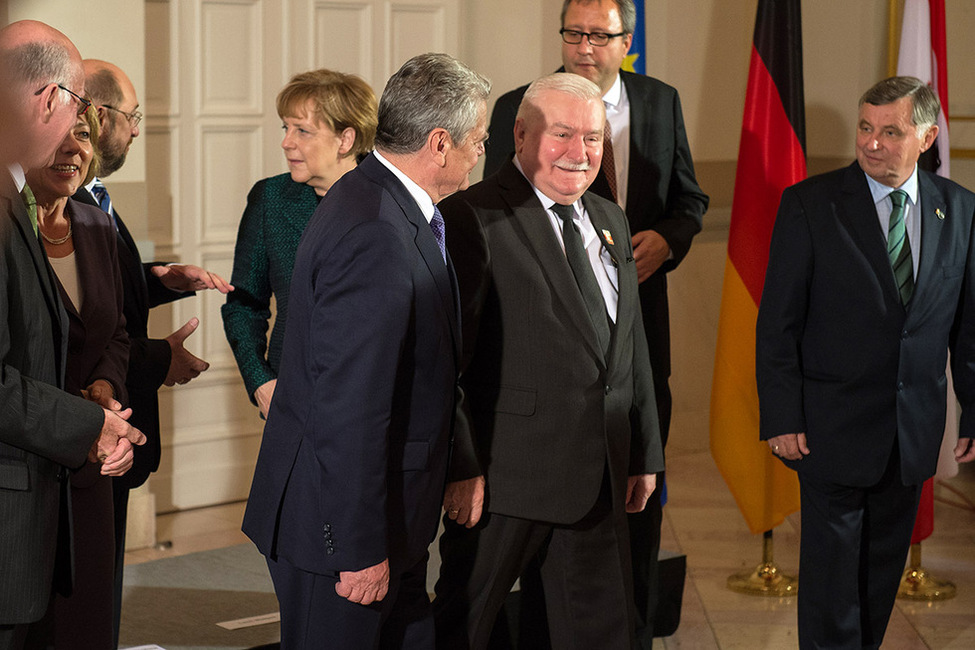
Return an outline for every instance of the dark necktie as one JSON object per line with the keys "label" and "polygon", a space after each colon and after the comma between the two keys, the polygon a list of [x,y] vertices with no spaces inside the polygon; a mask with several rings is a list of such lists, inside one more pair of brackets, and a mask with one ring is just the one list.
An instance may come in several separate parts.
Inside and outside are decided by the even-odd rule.
{"label": "dark necktie", "polygon": [[891,211],[888,232],[887,250],[902,303],[906,306],[914,293],[913,264],[909,239],[907,235],[905,220],[905,205],[908,195],[902,190],[895,190],[889,194],[893,206]]}
{"label": "dark necktie", "polygon": [[38,235],[38,221],[36,200],[32,191],[26,183],[21,191],[21,193],[36,238]]}
{"label": "dark necktie", "polygon": [[434,205],[434,213],[430,223],[430,227],[435,237],[442,256],[446,264],[445,224],[441,213],[436,205]]}
{"label": "dark necktie", "polygon": [[608,315],[605,303],[588,256],[583,246],[582,237],[573,220],[574,206],[555,203],[551,209],[563,221],[563,241],[568,262],[587,308],[588,313],[595,328],[600,345],[604,355],[608,352],[611,335]]}
{"label": "dark necktie", "polygon": [[603,153],[602,160],[602,168],[611,192],[614,201],[617,201],[618,195],[616,171],[611,126],[607,118],[604,127]]}
{"label": "dark necktie", "polygon": [[91,192],[95,199],[98,201],[99,207],[111,217],[116,230],[118,230],[118,226],[112,204],[111,198],[106,188],[100,181],[96,181],[92,187]]}

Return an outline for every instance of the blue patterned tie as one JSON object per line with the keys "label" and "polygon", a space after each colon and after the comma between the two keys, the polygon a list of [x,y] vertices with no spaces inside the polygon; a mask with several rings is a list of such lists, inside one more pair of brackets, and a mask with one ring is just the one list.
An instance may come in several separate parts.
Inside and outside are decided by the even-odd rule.
{"label": "blue patterned tie", "polygon": [[906,306],[913,295],[914,285],[912,256],[904,218],[907,195],[903,190],[895,190],[889,194],[892,204],[888,233],[887,250],[902,303]]}
{"label": "blue patterned tie", "polygon": [[442,256],[445,263],[446,263],[445,224],[441,213],[436,205],[434,205],[434,213],[430,223],[431,229],[435,237]]}
{"label": "blue patterned tie", "polygon": [[94,197],[99,203],[99,207],[111,217],[116,230],[118,230],[118,225],[116,221],[111,199],[106,187],[100,181],[96,181],[92,187],[91,192]]}

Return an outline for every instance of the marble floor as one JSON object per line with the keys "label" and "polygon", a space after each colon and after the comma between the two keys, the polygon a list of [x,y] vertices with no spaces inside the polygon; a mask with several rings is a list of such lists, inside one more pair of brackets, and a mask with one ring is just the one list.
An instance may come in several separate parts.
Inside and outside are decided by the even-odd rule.
{"label": "marble floor", "polygon": [[[728,576],[752,569],[762,560],[762,538],[750,533],[708,452],[706,436],[681,437],[672,433],[668,454],[669,503],[666,507],[662,548],[686,554],[688,566],[680,628],[673,636],[655,640],[654,650],[688,649],[693,650],[785,650],[796,647],[796,598],[770,598],[733,593],[725,586]],[[932,603],[898,600],[883,647],[887,650],[961,650],[975,647],[975,466],[964,466],[959,475],[936,486],[935,533],[922,544],[922,565],[937,577],[952,581],[957,587],[956,598]],[[156,519],[160,547],[126,553],[126,563],[135,563],[247,542],[239,529],[244,503],[234,503],[202,509],[161,515]],[[795,514],[774,531],[774,558],[782,572],[795,575],[798,567],[798,518]],[[672,430],[679,432],[679,421]]]}

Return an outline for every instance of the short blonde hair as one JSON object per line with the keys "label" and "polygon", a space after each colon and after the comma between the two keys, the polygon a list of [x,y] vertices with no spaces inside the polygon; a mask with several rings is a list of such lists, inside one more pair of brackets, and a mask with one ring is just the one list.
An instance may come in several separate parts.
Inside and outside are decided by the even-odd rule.
{"label": "short blonde hair", "polygon": [[310,99],[313,105],[312,117],[338,134],[348,128],[355,130],[355,141],[349,155],[363,155],[373,150],[377,124],[377,99],[371,87],[358,76],[325,69],[318,69],[296,74],[279,93],[277,99],[277,111],[280,118],[298,116]]}

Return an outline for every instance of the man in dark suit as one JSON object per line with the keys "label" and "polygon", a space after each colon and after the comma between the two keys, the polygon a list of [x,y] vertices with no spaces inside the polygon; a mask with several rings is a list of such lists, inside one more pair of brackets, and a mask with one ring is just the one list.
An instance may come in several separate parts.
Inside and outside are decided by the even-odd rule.
{"label": "man in dark suit", "polygon": [[427,548],[435,537],[446,472],[460,350],[459,307],[452,266],[443,244],[444,224],[436,205],[443,197],[464,187],[486,141],[486,99],[491,85],[484,79],[447,55],[429,54],[411,58],[388,82],[380,102],[375,152],[334,184],[312,217],[297,251],[280,374],[268,418],[242,528],[266,557],[280,605],[283,648],[340,646],[344,648],[433,648],[433,622],[425,584]]}
{"label": "man in dark suit", "polygon": [[[441,539],[442,566],[435,605],[440,648],[486,648],[496,616],[510,588],[532,556],[542,556],[540,568],[554,647],[630,648],[634,626],[625,513],[643,510],[663,464],[652,379],[638,296],[636,266],[625,216],[617,205],[586,191],[600,166],[605,115],[597,85],[576,75],[560,73],[537,80],[526,92],[514,126],[516,154],[498,173],[443,203],[452,258],[457,260],[464,324],[463,398],[456,427],[476,440],[476,454],[460,459],[445,496],[446,530]],[[480,524],[470,527],[471,489],[486,480],[486,512]]]}
{"label": "man in dark suit", "polygon": [[875,84],[860,100],[855,164],[802,182],[784,191],[775,225],[757,325],[757,374],[763,441],[799,475],[802,509],[798,624],[800,648],[878,648],[882,642],[908,551],[922,483],[934,474],[945,424],[946,358],[950,348],[955,389],[964,409],[956,455],[960,462],[975,459],[973,411],[975,396],[975,245],[972,240],[975,196],[955,183],[918,169],[917,160],[936,138],[937,94],[914,77],[895,77]]}
{"label": "man in dark suit", "polygon": [[233,289],[219,276],[194,265],[169,265],[163,262],[143,263],[137,247],[126,225],[115,209],[102,180],[122,168],[133,139],[139,135],[139,124],[142,117],[134,86],[121,68],[104,61],[88,59],[83,62],[86,80],[86,91],[99,115],[99,175],[75,193],[74,200],[100,207],[111,216],[116,227],[118,256],[124,291],[123,308],[130,347],[126,386],[133,411],[132,423],[145,433],[148,443],[136,451],[134,466],[126,475],[113,480],[116,550],[115,577],[115,632],[117,641],[120,618],[128,499],[130,490],[141,486],[159,466],[161,451],[158,393],[159,387],[186,383],[208,368],[208,364],[185,348],[184,341],[200,324],[195,317],[164,339],[148,338],[149,309],[193,294],[194,290],[215,289],[225,293]]}
{"label": "man in dark suit", "polygon": [[0,30],[0,105],[5,106],[0,123],[0,184],[0,382],[0,626],[0,649],[40,647],[51,641],[49,623],[38,624],[51,609],[53,587],[62,593],[71,593],[72,557],[68,504],[70,499],[66,468],[80,467],[86,459],[102,463],[101,474],[120,475],[133,463],[132,444],[143,444],[144,436],[125,421],[131,411],[114,412],[63,391],[68,323],[49,263],[37,237],[36,205],[24,177],[24,170],[49,165],[59,144],[88,104],[81,95],[84,83],[80,56],[72,43],[59,31],[36,21],[19,21]]}
{"label": "man in dark suit", "polygon": [[[611,133],[612,155],[606,156],[590,191],[619,204],[626,212],[633,239],[644,325],[653,372],[662,441],[666,446],[673,406],[668,380],[671,372],[669,312],[666,274],[675,269],[687,254],[694,236],[700,231],[709,199],[697,184],[677,90],[657,79],[619,70],[630,48],[637,15],[632,0],[565,0],[562,11],[562,60],[565,70],[585,77],[600,86]],[[640,647],[652,647],[653,625],[657,602],[657,562],[662,514],[659,489],[643,512],[629,516],[638,622],[637,636]],[[525,86],[499,97],[492,112],[485,166],[485,177],[500,168],[513,152],[512,129]],[[614,173],[612,180],[606,176],[610,156]]]}

